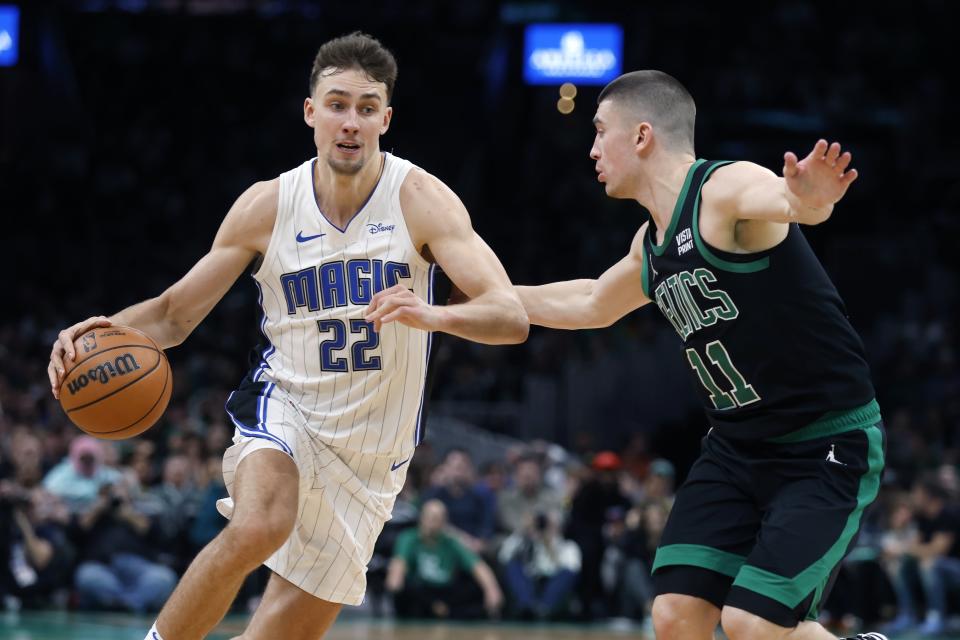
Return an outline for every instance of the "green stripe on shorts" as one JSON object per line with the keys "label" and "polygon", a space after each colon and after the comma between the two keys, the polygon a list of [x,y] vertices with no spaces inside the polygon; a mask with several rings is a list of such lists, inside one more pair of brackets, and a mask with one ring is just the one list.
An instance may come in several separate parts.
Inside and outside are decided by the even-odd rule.
{"label": "green stripe on shorts", "polygon": [[735,577],[738,573],[746,560],[746,557],[702,545],[692,544],[674,544],[657,548],[656,554],[651,573],[664,566],[679,565],[694,566],[715,571],[730,577]]}
{"label": "green stripe on shorts", "polygon": [[868,439],[868,470],[860,479],[856,506],[850,514],[840,536],[822,557],[792,578],[785,577],[748,565],[742,566],[733,584],[770,598],[792,609],[796,607],[812,592],[816,591],[811,611],[816,608],[826,580],[843,557],[852,539],[859,529],[864,509],[876,499],[880,484],[880,473],[884,465],[882,432],[875,424],[864,429]]}
{"label": "green stripe on shorts", "polygon": [[874,425],[881,421],[880,408],[875,399],[864,405],[848,410],[829,412],[814,422],[782,436],[768,439],[767,442],[784,444],[801,442],[866,428]]}

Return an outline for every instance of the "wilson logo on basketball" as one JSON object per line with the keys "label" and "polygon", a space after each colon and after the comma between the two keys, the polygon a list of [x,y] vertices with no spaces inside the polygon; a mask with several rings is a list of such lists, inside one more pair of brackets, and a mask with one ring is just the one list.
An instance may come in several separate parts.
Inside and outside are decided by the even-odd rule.
{"label": "wilson logo on basketball", "polygon": [[113,362],[106,362],[80,375],[67,384],[70,395],[74,395],[89,384],[94,383],[105,384],[115,377],[125,375],[141,368],[135,357],[130,352],[117,357]]}

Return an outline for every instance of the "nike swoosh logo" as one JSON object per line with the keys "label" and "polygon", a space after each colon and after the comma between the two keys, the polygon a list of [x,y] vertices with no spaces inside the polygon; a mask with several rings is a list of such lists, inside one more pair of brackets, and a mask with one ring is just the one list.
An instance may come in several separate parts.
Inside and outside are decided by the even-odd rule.
{"label": "nike swoosh logo", "polygon": [[391,469],[391,470],[395,470],[407,463],[410,459],[409,458],[400,462],[392,464]]}
{"label": "nike swoosh logo", "polygon": [[302,243],[327,235],[324,233],[308,236],[303,236],[302,231],[299,231],[296,237],[297,242]]}
{"label": "nike swoosh logo", "polygon": [[152,632],[152,636],[153,640],[161,640],[157,633],[156,632]]}

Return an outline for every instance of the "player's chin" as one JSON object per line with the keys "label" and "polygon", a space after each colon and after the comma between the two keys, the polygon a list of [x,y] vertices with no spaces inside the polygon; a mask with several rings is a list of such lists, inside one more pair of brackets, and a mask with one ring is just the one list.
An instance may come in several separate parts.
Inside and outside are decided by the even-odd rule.
{"label": "player's chin", "polygon": [[362,158],[360,158],[353,160],[346,160],[331,157],[328,161],[330,168],[336,173],[343,175],[357,175],[363,167],[364,162]]}

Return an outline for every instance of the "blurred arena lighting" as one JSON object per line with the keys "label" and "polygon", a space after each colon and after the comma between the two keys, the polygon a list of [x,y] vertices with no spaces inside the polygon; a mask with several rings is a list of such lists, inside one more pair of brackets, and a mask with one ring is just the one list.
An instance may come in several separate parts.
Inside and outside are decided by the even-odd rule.
{"label": "blurred arena lighting", "polygon": [[561,85],[559,92],[561,97],[564,98],[574,99],[577,94],[577,86],[570,82],[566,82]]}
{"label": "blurred arena lighting", "polygon": [[622,27],[616,24],[549,23],[528,25],[525,31],[524,46],[524,79],[528,85],[553,85],[565,82],[576,82],[589,85],[603,85],[620,75],[622,67],[623,34]]}
{"label": "blurred arena lighting", "polygon": [[19,38],[19,20],[20,14],[18,6],[8,5],[0,5],[0,67],[7,66],[15,66],[18,60]]}
{"label": "blurred arena lighting", "polygon": [[568,97],[561,97],[557,103],[557,108],[560,113],[566,115],[572,113],[575,107],[575,103],[573,99]]}

